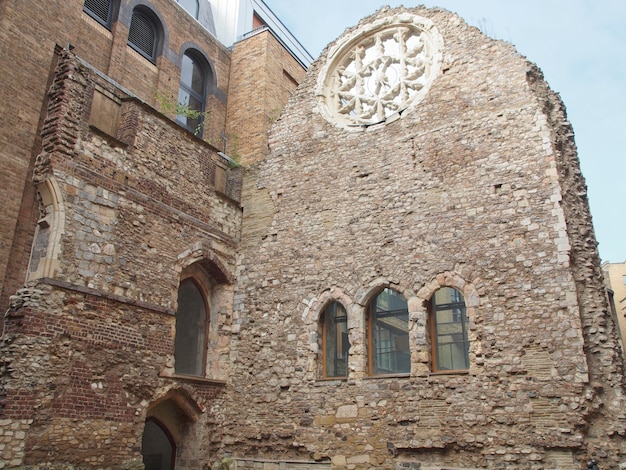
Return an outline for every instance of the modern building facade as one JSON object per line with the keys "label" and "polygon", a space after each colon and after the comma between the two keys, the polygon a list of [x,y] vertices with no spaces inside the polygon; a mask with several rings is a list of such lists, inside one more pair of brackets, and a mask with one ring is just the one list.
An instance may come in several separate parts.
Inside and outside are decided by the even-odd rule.
{"label": "modern building facade", "polygon": [[621,334],[622,348],[626,345],[626,262],[618,263],[604,262],[602,266],[607,285],[610,289],[610,293]]}
{"label": "modern building facade", "polygon": [[262,2],[78,1],[47,3],[12,1],[0,3],[3,82],[2,144],[3,301],[6,308],[0,358],[0,468],[249,469],[560,469],[625,466],[624,366],[617,325],[609,307],[572,130],[558,95],[551,91],[538,69],[506,43],[490,39],[449,11],[423,8],[382,9],[345,32],[309,66],[307,55]]}

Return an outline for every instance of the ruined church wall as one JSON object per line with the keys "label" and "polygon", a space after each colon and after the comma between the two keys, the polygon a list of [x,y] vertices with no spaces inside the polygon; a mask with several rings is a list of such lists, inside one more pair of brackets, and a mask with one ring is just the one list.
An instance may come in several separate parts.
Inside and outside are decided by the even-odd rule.
{"label": "ruined church wall", "polygon": [[[141,460],[141,437],[149,407],[171,392],[192,404],[184,441],[191,450],[179,461],[195,469],[207,460],[210,443],[205,433],[194,431],[196,420],[204,424],[211,419],[202,414],[221,391],[228,372],[229,346],[225,334],[231,323],[234,252],[241,224],[237,169],[231,169],[213,147],[188,133],[147,105],[121,91],[67,51],[62,51],[43,129],[43,152],[38,156],[34,179],[39,193],[41,216],[37,229],[27,285],[13,296],[2,336],[0,387],[0,423],[12,433],[4,435],[6,444],[0,451],[0,458],[7,466],[72,464],[81,468],[117,468]],[[208,349],[206,375],[195,380],[177,376],[174,369],[175,314],[179,281],[194,266],[203,272],[209,297]],[[112,110],[120,114],[118,127],[104,119]]]}
{"label": "ruined church wall", "polygon": [[114,15],[109,26],[102,25],[83,10],[85,0],[50,1],[8,0],[0,8],[0,73],[3,78],[0,89],[0,164],[3,169],[0,179],[0,202],[4,209],[0,214],[0,308],[6,311],[10,297],[24,282],[37,214],[37,204],[31,180],[34,161],[41,149],[40,126],[46,114],[44,99],[47,93],[54,68],[56,47],[71,47],[74,53],[152,106],[164,112],[175,105],[180,81],[180,66],[183,55],[188,48],[196,49],[209,62],[210,82],[207,87],[207,104],[203,137],[223,150],[227,99],[230,74],[230,52],[202,24],[192,17],[174,0],[156,0],[140,3],[153,11],[161,24],[160,49],[155,64],[128,46],[128,36],[133,10],[138,2],[114,1]]}
{"label": "ruined church wall", "polygon": [[[549,115],[542,100],[548,96],[533,85],[535,69],[508,44],[489,39],[445,10],[411,10],[432,20],[443,40],[441,69],[423,100],[395,121],[353,132],[328,123],[320,109],[318,77],[333,50],[332,43],[315,63],[271,131],[269,158],[248,170],[243,192],[244,218],[234,316],[235,330],[228,401],[234,408],[224,408],[224,449],[237,455],[300,456],[331,461],[336,468],[391,468],[403,461],[425,465],[492,468],[575,468],[593,453],[601,452],[612,466],[619,460],[620,443],[607,437],[590,444],[584,432],[599,406],[620,409],[611,397],[603,406],[589,387],[589,366],[584,343],[593,340],[586,325],[588,315],[603,318],[602,288],[597,282],[581,290],[582,267],[571,262],[573,246],[594,266],[594,246],[573,233],[567,218],[579,216],[590,226],[585,198],[562,200],[581,183],[563,177],[565,171],[579,172],[577,159],[564,158],[558,140],[572,131],[563,114]],[[397,289],[408,300],[411,371],[406,377],[370,377],[367,370],[366,304],[383,286]],[[433,374],[427,303],[436,288],[454,286],[464,294],[470,320],[470,366],[467,374]],[[340,301],[347,309],[350,344],[348,380],[321,380],[320,312],[332,300]],[[602,375],[619,386],[620,376],[608,341],[600,362],[606,361]],[[384,9],[359,27],[385,17]]]}
{"label": "ruined church wall", "polygon": [[[199,244],[208,245],[220,255],[226,272],[234,271],[233,250],[240,229],[240,209],[235,188],[228,196],[226,180],[238,178],[213,147],[196,138],[141,102],[118,92],[104,81],[98,81],[88,67],[68,55],[59,68],[59,76],[51,90],[50,111],[42,132],[46,138],[35,169],[34,182],[40,186],[50,178],[58,187],[58,205],[42,201],[50,225],[59,232],[59,246],[42,246],[40,257],[56,257],[59,266],[47,273],[49,277],[173,309],[172,296],[178,285],[181,266],[179,258]],[[119,115],[118,124],[110,127],[95,117],[111,110]],[[39,274],[36,258],[31,262],[30,273]]]}

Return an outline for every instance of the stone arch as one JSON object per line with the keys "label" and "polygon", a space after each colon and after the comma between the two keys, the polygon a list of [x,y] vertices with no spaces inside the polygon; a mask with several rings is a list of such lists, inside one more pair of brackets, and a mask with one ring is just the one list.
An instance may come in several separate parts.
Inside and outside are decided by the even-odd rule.
{"label": "stone arch", "polygon": [[480,343],[477,339],[476,323],[481,301],[481,297],[474,283],[455,271],[446,271],[435,275],[419,289],[416,301],[416,327],[415,337],[418,343],[418,347],[414,359],[420,366],[420,371],[426,373],[431,372],[432,350],[430,335],[430,321],[428,309],[428,305],[434,293],[443,287],[450,287],[460,291],[464,298],[466,311],[469,322],[468,336],[469,344],[470,374],[476,374],[478,365],[476,358],[482,356]]}
{"label": "stone arch", "polygon": [[332,301],[337,301],[343,304],[348,310],[353,303],[353,299],[340,288],[341,287],[333,286],[325,290],[317,297],[315,297],[310,301],[304,303],[307,304],[303,312],[302,317],[306,325],[316,325],[325,306]]}
{"label": "stone arch", "polygon": [[176,450],[190,433],[193,426],[198,420],[203,411],[203,406],[198,403],[191,395],[188,391],[182,388],[173,388],[150,404],[146,412],[146,418],[143,432],[142,447],[142,453],[144,460],[151,458],[163,459],[163,455],[147,456],[147,448],[151,446],[146,440],[146,434],[155,426],[150,427],[151,423],[156,423],[157,427],[161,429],[163,433],[171,443],[173,455],[171,456],[172,464],[170,468],[174,467],[176,454]]}
{"label": "stone arch", "polygon": [[180,274],[191,265],[197,264],[203,268],[218,284],[234,284],[235,277],[206,241],[198,241],[191,245],[177,256],[177,262],[175,267],[176,271]]}
{"label": "stone arch", "polygon": [[325,290],[318,296],[309,301],[305,301],[306,306],[303,313],[302,318],[308,330],[309,371],[314,371],[319,378],[321,375],[321,363],[323,355],[321,340],[322,329],[320,321],[324,309],[331,303],[336,301],[346,309],[350,346],[348,366],[351,370],[351,360],[353,353],[353,341],[351,331],[359,326],[354,321],[356,317],[353,310],[355,305],[351,297],[344,292],[342,288],[334,286]]}
{"label": "stone arch", "polygon": [[183,388],[177,387],[169,390],[164,394],[152,402],[148,407],[146,417],[154,416],[159,417],[159,406],[165,403],[169,403],[176,408],[176,410],[180,411],[186,420],[195,422],[204,411],[204,407],[195,400],[189,391]]}
{"label": "stone arch", "polygon": [[402,280],[397,280],[384,276],[373,280],[368,286],[358,290],[355,296],[355,302],[364,307],[377,295],[385,288],[389,288],[402,294],[406,298],[407,302],[416,295],[413,289],[411,288],[409,283]]}
{"label": "stone arch", "polygon": [[38,221],[32,246],[27,275],[27,281],[45,277],[55,277],[60,265],[61,241],[65,225],[65,205],[59,185],[55,177],[51,176],[37,184],[36,190],[39,203],[40,217]]}
{"label": "stone arch", "polygon": [[[225,380],[227,376],[230,350],[230,336],[224,332],[229,331],[232,323],[234,276],[206,241],[198,241],[179,254],[175,269],[178,275],[178,282],[172,293],[172,297],[176,302],[178,311],[178,289],[183,281],[192,279],[200,290],[206,301],[208,326],[205,341],[205,364],[203,376],[210,379],[219,380]],[[173,374],[174,368],[168,367],[164,374],[169,375]]]}

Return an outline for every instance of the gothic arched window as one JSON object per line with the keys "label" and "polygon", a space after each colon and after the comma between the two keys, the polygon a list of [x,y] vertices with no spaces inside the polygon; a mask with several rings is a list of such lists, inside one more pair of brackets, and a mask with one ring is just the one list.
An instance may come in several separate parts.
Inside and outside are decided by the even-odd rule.
{"label": "gothic arched window", "polygon": [[408,311],[407,302],[401,294],[389,288],[385,288],[367,306],[368,320],[368,347],[369,371],[370,375],[398,374],[409,373],[411,368],[408,328]]}
{"label": "gothic arched window", "polygon": [[345,308],[338,302],[331,302],[324,310],[320,319],[322,327],[322,335],[323,365],[322,376],[326,378],[348,377],[348,353],[350,346],[348,335],[347,320],[347,316]]}
{"label": "gothic arched window", "polygon": [[469,355],[468,322],[463,295],[456,289],[449,287],[443,287],[434,293],[430,301],[430,325],[432,349],[432,368],[434,372],[443,371],[467,370],[469,366]]}
{"label": "gothic arched window", "polygon": [[208,316],[206,300],[198,285],[189,277],[181,282],[178,292],[178,309],[176,313],[175,355],[175,370],[177,374],[203,376],[205,371],[206,345],[208,322]]}

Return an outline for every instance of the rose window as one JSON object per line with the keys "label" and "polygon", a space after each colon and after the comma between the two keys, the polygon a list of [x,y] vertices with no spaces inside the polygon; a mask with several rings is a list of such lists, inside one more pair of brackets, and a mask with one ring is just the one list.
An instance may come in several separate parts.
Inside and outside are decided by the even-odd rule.
{"label": "rose window", "polygon": [[405,15],[390,23],[388,18],[383,25],[372,24],[364,31],[356,30],[356,37],[349,37],[329,54],[329,65],[322,71],[318,93],[321,100],[321,107],[326,118],[343,127],[362,127],[389,121],[423,98],[439,66],[439,35],[428,20],[411,15]]}

